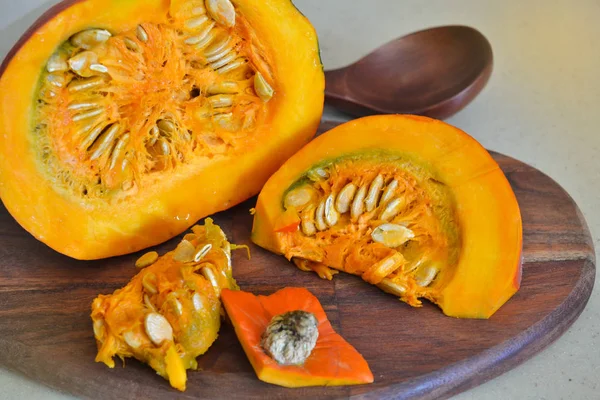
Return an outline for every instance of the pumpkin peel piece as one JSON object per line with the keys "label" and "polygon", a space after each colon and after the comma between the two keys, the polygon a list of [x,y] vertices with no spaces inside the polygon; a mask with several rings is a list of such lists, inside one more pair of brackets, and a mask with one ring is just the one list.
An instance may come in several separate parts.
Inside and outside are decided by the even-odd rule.
{"label": "pumpkin peel piece", "polygon": [[[360,353],[339,335],[334,330],[317,298],[305,288],[287,287],[267,296],[256,296],[251,293],[224,289],[222,293],[222,302],[235,330],[237,336],[258,378],[265,382],[287,387],[324,386],[354,385],[372,383],[373,377],[367,363]],[[281,365],[267,355],[261,346],[262,336],[274,316],[297,310],[309,312],[315,316],[318,322],[318,338],[314,348],[303,365]]]}
{"label": "pumpkin peel piece", "polygon": [[[217,338],[222,311],[219,298],[220,291],[224,288],[237,290],[238,286],[233,278],[230,257],[231,245],[220,228],[208,217],[203,226],[193,226],[193,234],[188,234],[182,241],[203,254],[197,261],[193,258],[185,259],[178,257],[181,246],[162,256],[149,258],[148,253],[141,257],[143,268],[126,286],[109,295],[100,295],[93,301],[91,316],[98,349],[96,361],[105,363],[109,368],[114,368],[114,356],[121,358],[133,357],[147,364],[168,380],[173,387],[181,391],[186,390],[186,369],[197,369],[196,357],[206,352]],[[212,275],[210,280],[201,272],[206,268],[210,268]]]}

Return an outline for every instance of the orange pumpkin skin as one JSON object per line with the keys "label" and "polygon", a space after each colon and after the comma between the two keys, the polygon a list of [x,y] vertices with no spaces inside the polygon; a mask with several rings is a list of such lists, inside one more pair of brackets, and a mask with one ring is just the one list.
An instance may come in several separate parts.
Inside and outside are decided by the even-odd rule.
{"label": "orange pumpkin skin", "polygon": [[[263,49],[263,61],[269,64],[272,75],[269,81],[275,90],[253,131],[240,140],[234,139],[235,149],[216,156],[191,154],[188,150],[182,152],[190,163],[178,162],[180,167],[160,174],[135,173],[133,177],[145,176],[145,183],[138,182],[130,192],[90,199],[73,192],[57,188],[42,162],[42,157],[36,147],[37,136],[32,127],[35,111],[36,97],[49,57],[75,33],[90,28],[108,29],[114,36],[121,32],[134,32],[138,24],[168,24],[169,8],[196,0],[66,0],[51,9],[31,27],[11,51],[0,69],[0,131],[4,137],[0,144],[0,195],[5,206],[18,223],[38,239],[57,251],[78,259],[96,259],[129,253],[160,243],[182,232],[203,217],[228,208],[256,194],[271,174],[291,155],[313,136],[319,124],[323,106],[324,79],[315,30],[307,19],[299,13],[290,0],[234,0],[237,16],[236,32],[258,38]],[[65,156],[63,160],[66,166],[77,157]],[[139,155],[134,163],[145,162],[145,156]],[[81,166],[76,161],[72,171],[80,172]],[[131,138],[139,134],[131,130]]]}
{"label": "orange pumpkin skin", "polygon": [[[292,388],[310,386],[334,386],[373,383],[373,376],[365,360],[353,347],[334,331],[318,299],[305,288],[288,287],[280,290],[269,296],[256,296],[247,292],[224,289],[221,294],[221,300],[230,319],[240,342],[259,379],[266,382]],[[301,310],[313,313],[318,321],[319,334],[315,348],[302,366],[280,365],[261,349],[261,336],[274,316],[295,310]]]}
{"label": "orange pumpkin skin", "polygon": [[[267,182],[258,197],[251,239],[259,246],[291,258],[304,250],[296,239],[300,234],[300,227],[294,232],[279,232],[285,212],[284,198],[290,187],[305,178],[308,172],[330,160],[343,159],[349,155],[360,158],[383,151],[387,154],[398,154],[424,170],[430,171],[435,181],[441,183],[448,191],[453,203],[453,217],[458,238],[455,250],[458,258],[455,263],[442,270],[427,290],[422,290],[419,295],[437,303],[446,315],[465,318],[488,318],[496,311],[519,289],[521,277],[522,225],[518,204],[509,183],[497,164],[483,147],[469,135],[443,122],[423,117],[390,115],[368,117],[348,122],[316,138],[287,161]],[[343,251],[331,246],[325,250],[326,257]],[[421,303],[415,298],[400,298],[417,307]],[[378,283],[377,277],[364,274],[363,279]],[[326,233],[317,232],[316,238],[322,239]],[[333,268],[344,270],[340,265],[328,264]],[[300,248],[290,249],[292,241]],[[377,165],[376,157],[369,161]],[[412,280],[409,289],[416,287]],[[361,275],[361,271],[349,272]]]}

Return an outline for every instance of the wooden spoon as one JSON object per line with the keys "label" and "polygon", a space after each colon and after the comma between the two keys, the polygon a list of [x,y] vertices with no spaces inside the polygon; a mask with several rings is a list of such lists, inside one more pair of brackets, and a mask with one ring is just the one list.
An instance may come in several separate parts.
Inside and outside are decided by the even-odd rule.
{"label": "wooden spoon", "polygon": [[493,55],[490,43],[480,32],[470,27],[462,26],[444,26],[419,31],[394,40],[380,47],[358,61],[346,67],[325,72],[326,80],[325,98],[327,103],[347,113],[358,116],[387,113],[402,113],[423,115],[441,119],[449,117],[465,107],[485,86],[492,72]]}

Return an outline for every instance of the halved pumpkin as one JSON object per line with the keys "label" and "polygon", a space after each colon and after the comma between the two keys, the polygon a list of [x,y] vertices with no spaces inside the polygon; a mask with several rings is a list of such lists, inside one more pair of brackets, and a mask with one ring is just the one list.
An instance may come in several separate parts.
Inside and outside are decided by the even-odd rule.
{"label": "halved pumpkin", "polygon": [[0,156],[0,195],[7,209],[26,230],[57,251],[78,259],[94,259],[132,252],[162,242],[185,230],[200,218],[232,206],[257,193],[270,175],[292,154],[314,135],[322,113],[324,82],[316,34],[309,21],[298,12],[290,0],[66,0],[50,10],[32,26],[6,58],[0,70]]}
{"label": "halved pumpkin", "polygon": [[467,318],[488,318],[519,289],[521,274],[522,225],[518,204],[509,183],[498,165],[478,142],[462,131],[443,122],[423,117],[391,115],[364,118],[346,123],[318,137],[288,160],[267,182],[258,197],[252,235],[255,243],[273,252],[283,254],[303,270],[316,272],[323,278],[331,279],[338,270],[361,276],[364,280],[414,306],[421,305],[420,298],[426,298],[439,305],[446,315]]}

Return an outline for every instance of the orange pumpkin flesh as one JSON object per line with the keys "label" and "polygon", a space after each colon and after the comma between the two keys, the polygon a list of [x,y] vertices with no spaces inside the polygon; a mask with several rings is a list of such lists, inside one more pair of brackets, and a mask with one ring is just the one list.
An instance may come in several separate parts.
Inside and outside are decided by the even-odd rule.
{"label": "orange pumpkin flesh", "polygon": [[[334,331],[324,311],[317,298],[304,288],[285,288],[269,296],[256,296],[248,292],[223,290],[221,299],[241,344],[259,379],[265,382],[287,387],[355,385],[373,382],[373,376],[365,360],[353,347]],[[261,346],[261,336],[274,316],[296,310],[303,310],[314,314],[318,321],[319,336],[315,347],[302,366],[280,365],[265,353]]]}
{"label": "orange pumpkin flesh", "polygon": [[219,298],[222,288],[238,289],[233,277],[230,260],[231,246],[221,229],[208,218],[203,226],[193,226],[193,234],[187,234],[176,249],[159,258],[155,253],[142,256],[136,264],[142,267],[150,263],[124,287],[109,295],[100,295],[93,301],[91,317],[98,346],[97,362],[102,362],[113,369],[115,364],[112,357],[134,357],[150,366],[179,390],[185,390],[186,369],[197,369],[196,357],[206,352],[216,339],[220,326],[221,308]]}
{"label": "orange pumpkin flesh", "polygon": [[255,194],[281,163],[315,134],[323,107],[324,80],[314,28],[287,0],[84,0],[62,2],[43,16],[18,43],[0,68],[0,129],[4,137],[0,145],[0,195],[8,210],[27,231],[59,252],[80,259],[94,259],[133,252],[169,239],[205,216],[230,207]]}
{"label": "orange pumpkin flesh", "polygon": [[[363,118],[342,125],[318,137],[287,161],[266,183],[257,200],[252,237],[256,244],[292,259],[300,269],[317,272],[321,277],[329,279],[339,270],[358,275],[413,306],[419,306],[423,297],[439,305],[446,315],[467,318],[488,318],[518,290],[520,284],[522,232],[520,212],[512,189],[497,164],[483,147],[467,134],[442,122],[423,117],[390,115]],[[293,231],[279,229],[291,218],[289,209],[303,222]]]}

